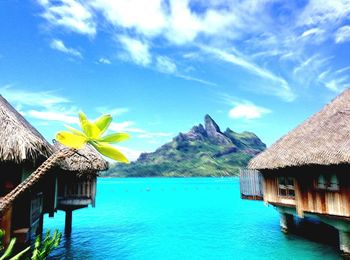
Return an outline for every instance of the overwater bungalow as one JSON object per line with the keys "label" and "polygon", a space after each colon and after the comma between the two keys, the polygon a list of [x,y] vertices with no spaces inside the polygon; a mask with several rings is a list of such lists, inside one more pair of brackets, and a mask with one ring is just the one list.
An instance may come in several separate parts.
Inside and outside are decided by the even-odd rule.
{"label": "overwater bungalow", "polygon": [[[1,95],[0,98],[0,124],[1,128],[0,133],[0,196],[2,197],[8,193],[25,179],[43,162],[52,154],[52,149],[50,145],[37,130],[30,125],[21,114],[16,111]],[[6,233],[4,242],[8,243],[11,236],[17,237],[20,242],[27,242],[31,236],[42,229],[43,221],[43,214],[48,213],[53,214],[55,201],[54,195],[55,191],[53,183],[54,179],[52,175],[47,175],[45,179],[25,194],[16,200],[1,218],[0,226]]]}
{"label": "overwater bungalow", "polygon": [[[57,143],[52,146],[45,139],[31,124],[0,95],[0,202],[0,228],[6,232],[3,243],[7,244],[11,237],[16,237],[19,244],[27,243],[35,235],[42,232],[43,226],[43,214],[48,213],[52,218],[57,210],[64,210],[66,214],[66,233],[71,233],[72,211],[90,205],[95,206],[96,186],[96,178],[98,171],[108,169],[108,163],[89,145],[70,156],[60,160],[57,164],[49,167],[50,162],[41,169],[48,172],[36,181],[28,181],[31,174],[50,156],[57,153],[64,147]],[[16,195],[10,195],[17,189]]]}
{"label": "overwater bungalow", "polygon": [[[251,199],[262,198],[266,203],[274,206],[280,213],[282,230],[287,231],[294,223],[294,216],[301,217],[314,217],[325,223],[335,227],[339,232],[340,251],[350,255],[350,129],[350,89],[347,89],[323,109],[311,117],[254,158],[250,162],[247,170],[243,171],[241,177],[241,192],[242,198]],[[262,179],[262,185],[256,182],[260,179],[259,174]]]}
{"label": "overwater bungalow", "polygon": [[[65,223],[65,233],[67,234],[71,233],[72,223],[72,211],[90,206],[95,207],[96,187],[96,181],[98,172],[108,169],[108,164],[89,144],[86,147],[74,155],[61,161],[55,170],[58,180],[57,209],[65,211],[66,216]],[[58,151],[64,147],[56,141],[54,145],[54,150]]]}

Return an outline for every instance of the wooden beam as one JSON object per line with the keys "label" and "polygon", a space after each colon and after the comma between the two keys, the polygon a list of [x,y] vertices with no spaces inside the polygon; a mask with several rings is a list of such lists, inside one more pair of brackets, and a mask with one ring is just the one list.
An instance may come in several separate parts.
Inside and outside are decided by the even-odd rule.
{"label": "wooden beam", "polygon": [[65,213],[66,214],[65,217],[65,233],[66,235],[70,235],[72,230],[72,210],[66,210]]}

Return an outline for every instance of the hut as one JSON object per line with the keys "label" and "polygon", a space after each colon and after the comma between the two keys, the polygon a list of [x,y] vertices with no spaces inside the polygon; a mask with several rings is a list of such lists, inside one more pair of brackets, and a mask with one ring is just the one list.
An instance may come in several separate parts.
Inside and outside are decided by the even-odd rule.
{"label": "hut", "polygon": [[[19,113],[0,95],[0,124],[1,128],[0,135],[0,198],[7,194],[25,179],[44,161],[52,154],[52,149],[50,145],[37,130],[30,125],[28,121]],[[51,175],[47,175],[44,180],[14,202],[1,217],[0,224],[0,228],[6,231],[4,243],[8,243],[11,236],[17,237],[19,241],[24,243],[29,240],[31,236],[42,229],[43,221],[43,214],[48,213],[53,214],[54,210],[54,177]],[[42,185],[44,181],[46,185]]]}
{"label": "hut", "polygon": [[250,170],[259,171],[263,178],[263,200],[268,204],[275,206],[280,213],[282,230],[287,231],[294,223],[294,216],[302,217],[306,216],[316,217],[321,221],[334,227],[339,230],[339,238],[340,250],[346,254],[350,254],[350,131],[350,89],[348,89],[317,113],[251,160],[248,166]]}
{"label": "hut", "polygon": [[[70,235],[72,226],[72,212],[75,210],[87,207],[90,205],[95,206],[96,186],[96,179],[99,171],[102,171],[108,169],[108,164],[95,150],[92,146],[87,145],[84,149],[80,150],[74,155],[61,161],[55,170],[58,180],[57,209],[65,211],[66,216],[65,221],[65,233]],[[54,142],[53,150],[58,151],[64,147],[57,142]]]}

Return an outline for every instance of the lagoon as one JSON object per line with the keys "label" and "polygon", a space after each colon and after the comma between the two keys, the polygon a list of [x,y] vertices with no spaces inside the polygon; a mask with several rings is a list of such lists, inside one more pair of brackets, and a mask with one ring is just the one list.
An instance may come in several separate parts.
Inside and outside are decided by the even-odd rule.
{"label": "lagoon", "polygon": [[[239,180],[235,178],[98,178],[96,208],[81,209],[73,212],[73,230],[70,237],[63,237],[61,244],[52,254],[52,259],[169,259],[316,259],[341,259],[337,245],[323,242],[316,242],[294,234],[286,235],[280,232],[279,221],[279,216],[272,206],[266,207],[262,202],[241,200],[239,190]],[[64,212],[58,212],[54,218],[45,217],[44,228],[64,230]]]}

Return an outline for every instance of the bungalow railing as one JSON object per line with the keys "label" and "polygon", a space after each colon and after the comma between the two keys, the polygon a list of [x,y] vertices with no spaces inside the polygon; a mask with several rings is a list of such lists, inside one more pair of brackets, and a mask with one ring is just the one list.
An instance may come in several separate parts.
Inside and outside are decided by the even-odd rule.
{"label": "bungalow railing", "polygon": [[63,193],[59,194],[59,200],[91,200],[92,205],[94,206],[95,201],[96,189],[96,182],[95,178],[90,180],[81,180],[71,183],[65,183],[64,182]]}
{"label": "bungalow railing", "polygon": [[263,200],[263,179],[262,175],[259,171],[255,170],[245,169],[240,169],[240,189],[241,197],[242,199],[257,200]]}

